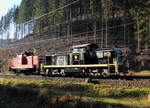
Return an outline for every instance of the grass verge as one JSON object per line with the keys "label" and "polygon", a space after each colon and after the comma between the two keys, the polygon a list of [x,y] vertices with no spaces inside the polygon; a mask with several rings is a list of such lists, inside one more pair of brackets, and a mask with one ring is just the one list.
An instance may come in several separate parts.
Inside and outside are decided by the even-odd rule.
{"label": "grass verge", "polygon": [[35,80],[13,79],[7,79],[1,78],[0,81],[0,107],[4,108],[11,108],[20,108],[18,107],[25,108],[49,108],[49,107],[53,108],[57,108],[61,107],[68,108],[72,107],[75,108],[94,108],[98,106],[104,106],[101,108],[149,108],[150,106],[150,102],[148,102],[147,97],[150,92],[150,88],[134,88],[118,87],[120,88],[113,87],[109,85],[102,85],[86,83],[82,83],[62,82],[57,82],[45,80]]}

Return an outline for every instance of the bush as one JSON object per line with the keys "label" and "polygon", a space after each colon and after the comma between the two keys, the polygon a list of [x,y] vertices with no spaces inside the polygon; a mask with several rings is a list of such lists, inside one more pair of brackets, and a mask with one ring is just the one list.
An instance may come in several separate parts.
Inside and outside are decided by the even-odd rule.
{"label": "bush", "polygon": [[1,68],[1,72],[9,72],[9,68],[8,64],[3,64]]}

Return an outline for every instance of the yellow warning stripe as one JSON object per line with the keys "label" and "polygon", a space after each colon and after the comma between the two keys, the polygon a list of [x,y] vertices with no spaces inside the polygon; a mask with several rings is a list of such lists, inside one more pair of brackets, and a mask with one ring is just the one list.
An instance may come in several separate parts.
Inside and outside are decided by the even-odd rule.
{"label": "yellow warning stripe", "polygon": [[111,66],[109,67],[117,65],[115,64],[92,64],[90,65],[45,65],[42,67],[47,68],[80,68],[89,67],[87,68],[94,67],[107,67]]}

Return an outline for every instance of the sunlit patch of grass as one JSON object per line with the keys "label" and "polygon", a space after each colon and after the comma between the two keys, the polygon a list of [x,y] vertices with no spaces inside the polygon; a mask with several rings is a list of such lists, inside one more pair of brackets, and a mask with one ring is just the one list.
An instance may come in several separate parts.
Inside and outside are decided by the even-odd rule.
{"label": "sunlit patch of grass", "polygon": [[148,88],[129,88],[131,89],[128,88],[126,89],[123,91],[122,90],[122,95],[121,93],[122,97],[142,97],[146,96],[150,93],[150,89]]}
{"label": "sunlit patch of grass", "polygon": [[138,72],[135,73],[134,71],[133,75],[146,76],[150,76],[150,71],[142,71]]}
{"label": "sunlit patch of grass", "polygon": [[134,108],[140,108],[149,107],[150,105],[150,103],[145,99],[147,98],[124,98],[120,99],[105,97],[99,97],[95,98],[89,97],[83,97],[82,100],[88,102],[101,102],[111,104],[119,104]]}

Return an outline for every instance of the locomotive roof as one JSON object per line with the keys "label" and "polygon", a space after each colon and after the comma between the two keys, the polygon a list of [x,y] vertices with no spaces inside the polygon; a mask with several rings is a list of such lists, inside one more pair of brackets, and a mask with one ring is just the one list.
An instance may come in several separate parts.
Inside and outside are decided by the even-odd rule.
{"label": "locomotive roof", "polygon": [[118,52],[122,52],[120,48],[99,48],[95,51],[113,51]]}
{"label": "locomotive roof", "polygon": [[90,46],[98,47],[97,44],[91,43],[87,44],[84,44],[72,46],[72,48],[80,48]]}
{"label": "locomotive roof", "polygon": [[99,48],[96,50],[120,50],[120,48]]}
{"label": "locomotive roof", "polygon": [[77,45],[71,47],[73,48],[79,48],[88,46],[90,44],[80,44],[82,45]]}
{"label": "locomotive roof", "polygon": [[57,55],[66,55],[70,53],[71,52],[56,52],[54,53],[50,53],[46,54],[46,56],[50,56]]}

